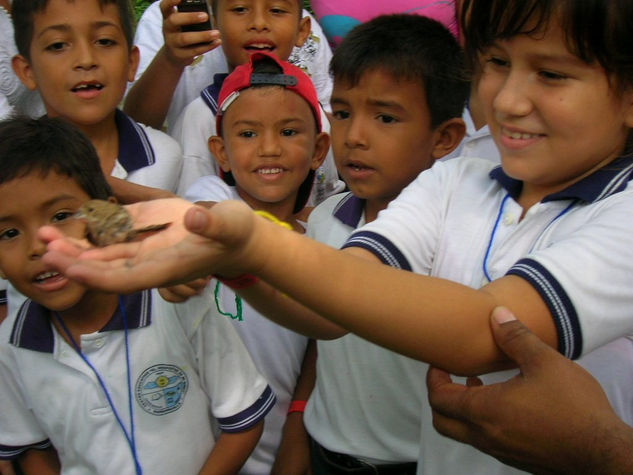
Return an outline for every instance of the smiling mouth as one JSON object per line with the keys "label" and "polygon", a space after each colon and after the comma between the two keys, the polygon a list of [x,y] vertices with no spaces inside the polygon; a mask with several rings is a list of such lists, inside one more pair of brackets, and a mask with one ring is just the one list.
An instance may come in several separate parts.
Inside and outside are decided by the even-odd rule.
{"label": "smiling mouth", "polygon": [[35,277],[35,282],[40,283],[47,281],[49,279],[57,277],[61,274],[60,273],[55,271],[48,271],[42,273]]}
{"label": "smiling mouth", "polygon": [[263,169],[259,169],[258,168],[257,173],[264,175],[278,174],[283,172],[283,168],[265,168]]}
{"label": "smiling mouth", "polygon": [[97,83],[92,83],[88,84],[81,84],[72,88],[72,92],[86,91],[95,90],[99,91],[103,89],[104,85]]}
{"label": "smiling mouth", "polygon": [[512,139],[519,140],[527,140],[536,138],[541,137],[544,135],[542,134],[536,134],[523,132],[511,131],[506,129],[502,129],[502,134]]}
{"label": "smiling mouth", "polygon": [[245,46],[246,51],[255,52],[263,51],[270,52],[274,51],[275,47],[273,45],[265,43],[254,43]]}

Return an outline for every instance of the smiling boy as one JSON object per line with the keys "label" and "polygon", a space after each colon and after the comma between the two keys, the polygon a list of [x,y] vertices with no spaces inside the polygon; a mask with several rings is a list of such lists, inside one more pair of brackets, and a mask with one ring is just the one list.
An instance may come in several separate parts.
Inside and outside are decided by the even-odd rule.
{"label": "smiling boy", "polygon": [[107,199],[112,193],[100,169],[94,148],[81,133],[63,120],[44,118],[38,120],[18,119],[0,122],[0,154],[4,157],[0,178],[0,271],[28,300],[0,328],[0,458],[13,459],[33,448],[52,447],[58,451],[62,472],[91,473],[206,473],[237,473],[262,434],[263,418],[275,403],[275,395],[256,369],[242,343],[226,319],[207,318],[212,297],[208,294],[179,305],[168,304],[154,290],[123,295],[91,290],[64,277],[42,261],[45,245],[37,236],[37,229],[49,223],[70,236],[85,236],[85,224],[73,216],[87,199]]}
{"label": "smiling boy", "polygon": [[[303,45],[310,31],[310,18],[302,16],[302,2],[295,0],[249,0],[245,2],[238,2],[234,0],[217,0],[212,3],[215,23],[221,34],[222,46],[228,65],[229,72],[239,65],[247,63],[251,54],[258,52],[271,53],[281,60],[287,61],[294,47]],[[207,144],[208,139],[215,133],[215,117],[217,112],[219,91],[227,74],[216,74],[213,83],[202,91],[200,96],[185,108],[174,127],[173,135],[182,147],[184,157],[178,192],[181,196],[198,177],[219,174],[219,168]],[[323,164],[315,174],[314,185],[311,197],[311,204],[315,204],[344,187],[338,177],[332,155],[328,154]],[[326,133],[329,125],[322,111],[322,120]]]}

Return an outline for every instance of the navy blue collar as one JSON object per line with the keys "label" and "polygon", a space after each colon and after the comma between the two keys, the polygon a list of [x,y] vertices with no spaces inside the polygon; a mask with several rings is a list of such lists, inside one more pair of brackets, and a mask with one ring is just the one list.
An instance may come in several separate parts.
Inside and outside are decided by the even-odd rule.
{"label": "navy blue collar", "polygon": [[336,218],[344,224],[356,229],[363,215],[365,203],[365,200],[358,198],[350,192],[346,196],[342,198],[335,208],[333,212],[334,217]]}
{"label": "navy blue collar", "polygon": [[121,111],[117,109],[115,113],[115,120],[119,136],[119,140],[118,161],[128,173],[151,165],[155,163],[155,156],[154,151],[146,133],[141,126]]}
{"label": "navy blue collar", "polygon": [[[621,157],[613,161],[565,189],[545,197],[542,202],[573,199],[578,199],[588,203],[598,201],[625,189],[629,181],[633,176],[633,157]],[[506,175],[500,166],[491,170],[490,177],[498,181],[513,199],[517,200],[522,188],[522,182]]]}
{"label": "navy blue collar", "polygon": [[201,91],[201,96],[206,105],[210,108],[214,116],[217,114],[218,107],[218,103],[217,103],[222,85],[228,74],[224,73],[214,74],[214,82]]}
{"label": "navy blue collar", "polygon": [[[51,316],[50,310],[28,298],[20,308],[13,327],[10,341],[12,345],[22,348],[41,352],[52,353],[54,349],[54,335],[50,320]],[[127,316],[129,329],[136,329],[148,326],[151,322],[151,290],[146,290],[122,297],[123,305]],[[120,309],[118,305],[110,320],[99,332],[124,330]]]}

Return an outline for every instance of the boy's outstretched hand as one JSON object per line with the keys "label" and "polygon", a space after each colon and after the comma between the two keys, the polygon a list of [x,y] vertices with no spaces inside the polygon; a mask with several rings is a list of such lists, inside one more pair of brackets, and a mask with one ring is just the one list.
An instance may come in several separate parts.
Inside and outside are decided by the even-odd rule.
{"label": "boy's outstretched hand", "polygon": [[93,248],[84,240],[67,238],[55,226],[44,226],[39,231],[39,236],[49,247],[43,258],[45,262],[71,278],[97,289],[121,293],[130,293],[141,289],[179,284],[214,273],[230,276],[238,275],[251,270],[240,268],[243,262],[249,262],[239,257],[250,239],[256,217],[249,207],[241,202],[229,201],[221,203],[208,210],[178,198],[140,202],[126,207],[133,219],[136,228],[153,222],[172,222],[168,228],[147,237],[141,241],[117,244],[100,248]]}

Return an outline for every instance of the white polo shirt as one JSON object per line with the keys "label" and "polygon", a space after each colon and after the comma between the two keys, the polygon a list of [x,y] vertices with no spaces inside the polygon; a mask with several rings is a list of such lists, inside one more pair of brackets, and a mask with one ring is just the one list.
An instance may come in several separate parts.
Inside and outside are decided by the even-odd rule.
{"label": "white polo shirt", "polygon": [[[631,374],[633,355],[631,343],[622,337],[633,333],[633,292],[630,287],[633,264],[633,190],[629,183],[633,168],[633,158],[619,159],[582,180],[532,206],[519,223],[522,209],[514,199],[520,191],[521,183],[510,178],[491,162],[478,159],[461,158],[436,165],[423,173],[372,222],[353,234],[345,245],[365,248],[390,265],[418,273],[449,279],[477,289],[488,282],[483,267],[493,280],[509,273],[524,278],[539,292],[551,311],[559,336],[559,351],[569,357],[587,356],[580,360],[602,383],[617,411],[624,420],[631,420],[633,386],[630,379],[620,379],[622,374]],[[430,409],[425,401],[419,473],[511,473],[515,471],[473,448],[440,436],[432,429]],[[516,372],[507,371],[484,375],[484,383],[506,380]],[[588,353],[608,343],[596,352]]]}
{"label": "white polo shirt", "polygon": [[[281,439],[283,426],[285,422],[288,408],[293,395],[307,345],[307,338],[283,327],[262,316],[243,300],[242,305],[243,310],[242,321],[223,316],[231,322],[251,355],[256,366],[269,383],[277,397],[277,404],[266,416],[262,438],[239,473],[246,475],[257,475],[270,473]],[[235,188],[226,184],[222,179],[216,176],[207,176],[196,181],[186,193],[186,199],[193,201],[207,201],[242,200]],[[222,310],[236,315],[235,293],[228,287],[220,285],[218,295]],[[217,283],[214,279],[210,287],[214,290]]]}
{"label": "white polo shirt", "polygon": [[[193,298],[183,304],[170,304],[161,299],[156,291],[144,291],[122,298],[129,330],[130,372],[136,443],[139,461],[144,473],[197,473],[213,447],[212,417],[216,418],[220,428],[228,432],[240,432],[259,421],[274,404],[274,395],[264,379],[256,370],[248,353],[226,318],[216,318],[211,309],[212,299],[208,294]],[[51,324],[49,310],[29,300],[11,320],[11,325],[0,326],[0,379],[4,382],[0,387],[0,456],[11,457],[30,447],[44,445],[49,441],[58,451],[64,473],[134,473],[134,463],[125,437],[93,372],[69,344],[64,341]],[[101,331],[82,336],[80,344],[84,353],[103,379],[114,405],[128,432],[130,428],[129,405],[124,335],[121,311],[119,307],[112,318]]]}
{"label": "white polo shirt", "polygon": [[[178,187],[178,194],[182,196],[193,183],[200,177],[219,174],[219,167],[208,147],[208,138],[216,134],[216,117],[219,93],[226,74],[216,74],[214,78],[214,83],[204,89],[198,98],[191,102],[184,110],[174,127],[173,136],[181,145],[183,153],[182,170]],[[326,198],[343,190],[345,184],[339,179],[332,153],[331,146],[327,155],[321,166],[316,170],[313,187],[308,202],[308,206],[314,206]],[[323,132],[330,133],[330,123],[324,111],[321,107],[321,120]]]}
{"label": "white polo shirt", "polygon": [[115,118],[119,136],[119,151],[111,176],[134,183],[164,190],[175,193],[182,166],[182,151],[177,142],[165,133],[136,122],[121,111],[117,109]]}
{"label": "white polo shirt", "polygon": [[[228,67],[223,50],[219,47],[195,59],[192,64],[186,67],[179,81],[171,101],[166,120],[168,134],[172,132],[173,126],[185,107],[192,101],[197,98],[202,90],[207,87],[215,74],[228,72]],[[303,15],[311,18],[311,33],[306,42],[301,48],[293,48],[289,61],[301,68],[311,77],[317,91],[319,100],[329,110],[329,104],[332,88],[332,80],[329,74],[329,64],[333,53],[320,26],[307,10],[303,10]],[[159,2],[154,2],[145,10],[136,27],[134,42],[140,51],[140,62],[137,71],[136,80],[142,75],[164,43],[162,28],[163,20],[160,8]]]}
{"label": "white polo shirt", "polygon": [[[317,375],[316,384],[305,411],[304,420],[308,432],[319,444],[333,451],[378,463],[409,462],[416,461],[419,452],[421,427],[420,423],[422,402],[425,397],[424,377],[426,370],[425,364],[398,354],[362,339],[351,333],[335,340],[318,341]],[[308,221],[307,236],[334,247],[339,248],[356,228],[364,224],[364,201],[349,193],[344,193],[329,198],[313,211]]]}

